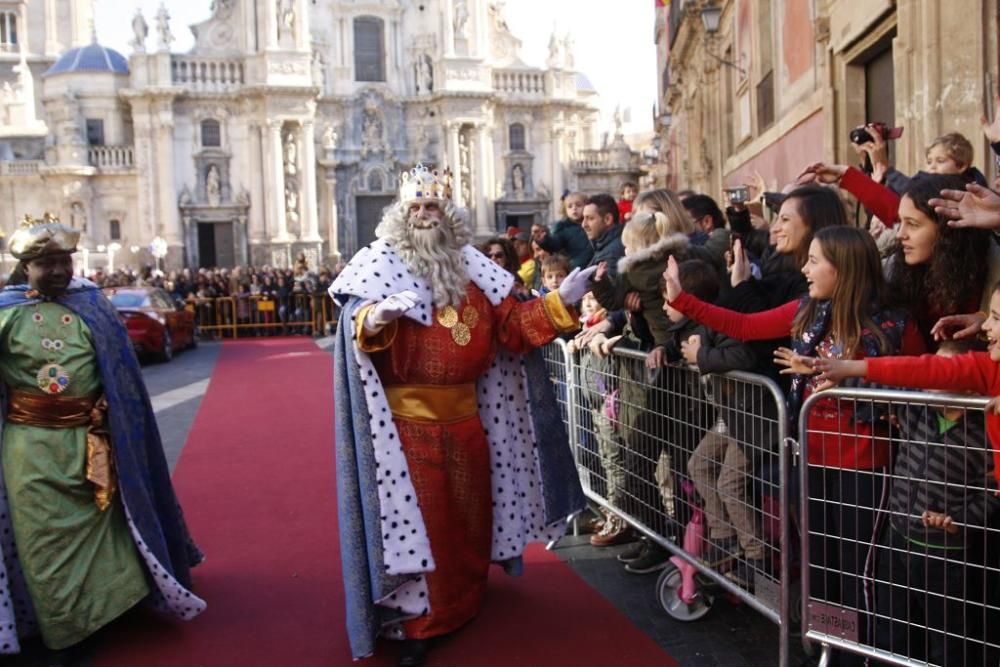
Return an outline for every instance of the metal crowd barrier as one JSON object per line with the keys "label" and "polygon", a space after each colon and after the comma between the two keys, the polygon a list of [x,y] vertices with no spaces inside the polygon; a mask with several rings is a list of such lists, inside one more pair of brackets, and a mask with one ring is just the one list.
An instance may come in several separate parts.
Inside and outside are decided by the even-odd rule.
{"label": "metal crowd barrier", "polygon": [[600,358],[586,351],[574,356],[561,340],[542,348],[567,427],[583,489],[592,501],[625,519],[634,528],[672,554],[671,563],[660,573],[656,593],[665,611],[678,620],[695,621],[709,611],[718,593],[734,595],[779,625],[781,666],[789,663],[789,634],[798,605],[791,567],[795,558],[790,519],[782,509],[792,507],[789,497],[790,455],[786,435],[786,409],[783,394],[771,379],[746,373],[702,377],[696,370],[676,365],[652,373],[646,370],[644,352],[616,349],[610,357]]}
{"label": "metal crowd barrier", "polygon": [[[996,494],[992,450],[985,431],[985,398],[930,392],[839,388],[814,394],[804,403],[800,423],[801,462],[800,466],[802,559],[802,636],[822,644],[821,666],[838,651],[894,665],[976,666],[1000,664],[1000,636],[996,632],[1000,618],[1000,501]],[[850,452],[858,437],[873,444],[852,462],[856,469],[831,467],[836,452]],[[951,516],[952,528],[939,527],[942,515]]]}
{"label": "metal crowd barrier", "polygon": [[223,337],[233,338],[293,334],[303,334],[317,336],[327,335],[336,324],[338,315],[336,305],[326,294],[294,293],[284,300],[256,295],[188,299],[186,307],[195,314],[195,325],[200,336],[212,338]]}

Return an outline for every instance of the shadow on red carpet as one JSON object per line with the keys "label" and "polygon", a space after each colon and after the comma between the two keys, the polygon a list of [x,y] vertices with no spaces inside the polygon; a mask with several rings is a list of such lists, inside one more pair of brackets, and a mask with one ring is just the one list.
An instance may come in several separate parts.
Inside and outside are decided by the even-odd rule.
{"label": "shadow on red carpet", "polygon": [[[347,645],[337,536],[333,446],[332,357],[307,338],[225,342],[173,478],[193,534],[206,554],[206,561],[194,570],[196,592],[209,602],[207,611],[187,624],[139,610],[106,629],[94,664],[100,667],[260,666],[333,667],[353,665]],[[427,665],[473,667],[503,665],[592,665],[667,666],[677,664],[553,554],[536,545],[527,551],[525,576],[512,579],[493,567],[486,605],[476,621],[435,648]],[[395,645],[382,641],[375,657],[362,663],[374,667],[395,664]]]}

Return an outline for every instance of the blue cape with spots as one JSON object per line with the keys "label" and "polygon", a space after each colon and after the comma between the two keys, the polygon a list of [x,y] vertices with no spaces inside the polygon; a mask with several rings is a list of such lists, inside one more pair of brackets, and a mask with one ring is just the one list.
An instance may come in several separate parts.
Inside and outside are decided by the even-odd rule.
{"label": "blue cape with spots", "polygon": [[[383,627],[404,619],[403,615],[389,607],[374,604],[407,581],[407,577],[387,575],[385,571],[375,456],[363,378],[354,354],[352,315],[362,299],[343,299],[335,346],[335,391],[336,443],[335,452],[338,496],[338,518],[341,558],[345,591],[346,621],[352,655],[358,659],[374,654],[376,638]],[[544,510],[548,518],[567,517],[584,509],[585,500],[553,388],[540,351],[523,356],[534,433],[545,433],[546,447],[536,447],[543,492]],[[508,574],[520,574],[523,559],[516,557],[502,563]]]}
{"label": "blue cape with spots", "polygon": [[[154,414],[139,366],[126,330],[115,308],[95,284],[76,278],[63,295],[52,300],[75,313],[91,330],[101,380],[108,404],[108,414],[118,489],[135,531],[141,537],[143,549],[148,551],[163,570],[149,573],[158,580],[172,578],[186,589],[191,589],[190,569],[204,558],[190,536],[173,489]],[[0,309],[35,304],[40,299],[25,285],[12,285],[0,290]],[[167,607],[176,612],[176,600],[167,600]],[[148,554],[143,553],[147,565],[151,562]],[[163,590],[163,585],[152,587],[154,591]],[[201,602],[192,596],[195,605]]]}

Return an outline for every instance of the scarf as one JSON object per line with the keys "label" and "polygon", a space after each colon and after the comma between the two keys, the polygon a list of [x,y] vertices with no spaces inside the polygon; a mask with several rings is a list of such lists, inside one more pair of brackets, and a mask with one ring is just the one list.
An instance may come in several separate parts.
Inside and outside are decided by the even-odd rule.
{"label": "scarf", "polygon": [[[871,313],[872,320],[888,341],[890,347],[886,352],[881,349],[879,339],[869,327],[862,328],[859,344],[866,358],[896,353],[900,350],[903,334],[909,315],[903,310],[884,310]],[[803,356],[816,356],[817,349],[829,333],[832,304],[831,300],[823,300],[818,306],[815,317],[802,334],[792,339],[792,350]],[[788,417],[791,421],[790,427],[794,429],[800,411],[806,385],[811,375],[793,374],[788,397]],[[861,402],[856,405],[851,423],[866,422],[873,425],[882,420],[886,413],[886,409],[871,402]],[[878,388],[882,386],[857,378],[849,378],[840,384],[845,387],[860,387]],[[836,358],[843,358],[843,348],[835,343],[829,349]],[[800,301],[798,312],[807,306],[811,298],[807,296]]]}

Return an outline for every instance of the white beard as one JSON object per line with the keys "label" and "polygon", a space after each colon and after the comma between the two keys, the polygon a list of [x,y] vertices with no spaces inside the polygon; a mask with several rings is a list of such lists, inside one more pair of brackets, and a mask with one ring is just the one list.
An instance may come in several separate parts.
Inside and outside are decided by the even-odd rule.
{"label": "white beard", "polygon": [[429,228],[420,228],[413,225],[419,218],[413,215],[403,234],[403,238],[393,239],[393,245],[403,262],[411,273],[426,280],[432,291],[435,307],[458,306],[466,297],[466,287],[469,280],[461,250],[450,227],[444,222]]}

